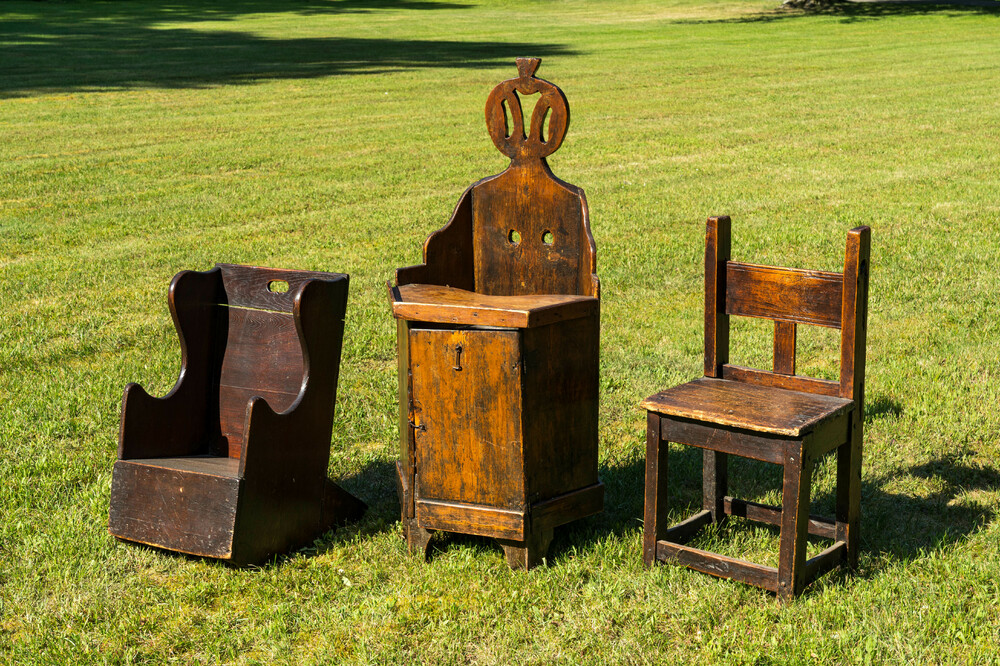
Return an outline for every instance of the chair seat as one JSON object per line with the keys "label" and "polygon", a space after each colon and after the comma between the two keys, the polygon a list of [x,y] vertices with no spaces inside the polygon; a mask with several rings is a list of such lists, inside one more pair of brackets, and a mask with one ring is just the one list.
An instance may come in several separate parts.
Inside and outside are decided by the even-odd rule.
{"label": "chair seat", "polygon": [[389,288],[394,317],[404,320],[462,325],[530,328],[593,315],[599,310],[599,299],[587,296],[542,294],[538,295],[507,296],[487,295],[447,286],[424,284],[409,284]]}
{"label": "chair seat", "polygon": [[813,430],[820,424],[849,410],[855,404],[852,400],[770,387],[723,379],[704,377],[650,396],[640,404],[643,408],[660,414],[766,433],[795,437],[800,437]]}

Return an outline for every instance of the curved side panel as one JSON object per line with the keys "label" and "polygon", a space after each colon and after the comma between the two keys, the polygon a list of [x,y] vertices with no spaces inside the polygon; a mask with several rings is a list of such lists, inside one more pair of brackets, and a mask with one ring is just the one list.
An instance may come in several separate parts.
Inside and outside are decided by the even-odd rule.
{"label": "curved side panel", "polygon": [[246,436],[239,474],[245,485],[238,510],[233,558],[237,563],[254,562],[274,553],[283,552],[307,543],[325,528],[323,508],[327,482],[326,476],[338,379],[348,292],[348,279],[345,274],[337,279],[314,279],[303,283],[295,297],[293,314],[302,348],[305,369],[299,396],[287,410],[278,414],[259,396],[252,399],[247,408]]}
{"label": "curved side panel", "polygon": [[127,459],[189,455],[203,452],[213,434],[209,429],[217,426],[217,404],[212,400],[213,374],[219,370],[213,360],[213,341],[225,336],[225,332],[217,330],[223,324],[219,318],[213,316],[213,306],[225,300],[220,271],[216,268],[205,272],[183,271],[175,276],[170,286],[168,302],[181,347],[181,367],[178,379],[171,391],[162,398],[151,397],[140,385],[132,383],[126,387],[123,398],[118,450],[118,459]]}
{"label": "curved side panel", "polygon": [[467,188],[458,202],[448,223],[443,227],[434,232],[425,240],[423,254],[424,264],[396,269],[396,284],[400,285],[417,283],[444,285],[471,291],[474,286],[472,236],[472,190],[490,177]]}

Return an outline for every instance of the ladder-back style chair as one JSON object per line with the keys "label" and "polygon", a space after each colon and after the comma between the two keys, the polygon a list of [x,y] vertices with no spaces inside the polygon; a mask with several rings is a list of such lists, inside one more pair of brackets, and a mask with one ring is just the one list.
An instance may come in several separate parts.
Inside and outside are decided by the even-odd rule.
{"label": "ladder-back style chair", "polygon": [[150,397],[138,384],[129,384],[124,392],[118,452],[112,479],[109,532],[118,538],[194,555],[222,559],[239,566],[260,563],[272,555],[303,546],[334,525],[361,517],[366,505],[326,478],[348,290],[348,275],[219,264],[208,272],[181,271],[171,282],[168,301],[182,351],[180,376],[174,388],[163,398]]}
{"label": "ladder-back style chair", "polygon": [[[400,419],[400,457],[397,466],[404,531],[411,551],[426,556],[431,531],[438,530],[498,538],[511,568],[531,568],[545,557],[556,526],[603,510],[603,486],[598,479],[598,429],[599,282],[595,272],[595,251],[583,190],[554,177],[544,158],[559,149],[569,123],[569,106],[560,88],[534,76],[539,59],[518,58],[518,76],[495,87],[486,102],[486,124],[495,146],[512,160],[506,171],[471,185],[462,196],[448,224],[425,240],[423,264],[396,270],[396,286],[389,284],[389,296],[398,327]],[[521,100],[539,94],[528,124],[522,115]]]}
{"label": "ladder-back style chair", "polygon": [[[705,342],[704,377],[654,395],[640,403],[647,411],[647,440],[643,548],[644,562],[673,561],[705,573],[749,583],[776,593],[782,600],[790,600],[819,575],[844,561],[853,571],[858,557],[870,229],[862,226],[848,232],[843,274],[755,265],[730,261],[730,219],[720,216],[708,219],[705,256]],[[776,569],[683,545],[706,524],[723,521],[728,514],[780,527],[779,565]],[[668,441],[703,448],[703,510],[673,527],[667,527],[667,446]],[[783,466],[782,504],[778,508],[730,497],[727,493],[727,456],[732,454]],[[839,382],[795,375],[796,325],[808,324],[841,329]],[[774,319],[773,372],[728,364],[730,315]],[[810,516],[811,475],[819,457],[837,451],[835,519]],[[807,534],[833,539],[833,544],[811,559],[806,559]]]}

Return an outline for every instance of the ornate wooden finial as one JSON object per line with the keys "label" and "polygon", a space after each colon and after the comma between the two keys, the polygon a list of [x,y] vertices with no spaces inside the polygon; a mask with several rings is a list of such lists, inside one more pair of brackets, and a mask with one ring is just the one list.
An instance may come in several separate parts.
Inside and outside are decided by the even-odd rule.
{"label": "ornate wooden finial", "polygon": [[[506,80],[494,88],[487,99],[485,111],[488,130],[496,147],[515,162],[541,159],[553,153],[560,147],[568,128],[570,117],[568,103],[561,90],[554,84],[534,76],[541,62],[541,58],[516,58],[519,78]],[[530,128],[526,134],[519,93],[525,95],[541,94],[532,112]],[[541,136],[546,116],[550,114],[547,137]],[[513,127],[508,126],[505,104],[510,116]]]}
{"label": "ornate wooden finial", "polygon": [[517,57],[516,62],[520,78],[525,79],[533,77],[541,62],[541,58],[529,58]]}

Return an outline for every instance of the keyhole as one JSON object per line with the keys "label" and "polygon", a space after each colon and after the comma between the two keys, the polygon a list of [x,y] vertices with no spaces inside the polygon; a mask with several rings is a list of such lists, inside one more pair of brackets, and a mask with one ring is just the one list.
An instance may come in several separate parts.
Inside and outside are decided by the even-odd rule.
{"label": "keyhole", "polygon": [[455,346],[455,365],[453,366],[453,370],[460,371],[462,370],[461,363],[461,356],[463,349],[461,344]]}

